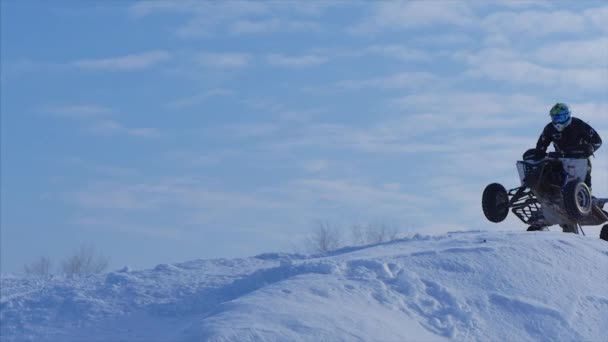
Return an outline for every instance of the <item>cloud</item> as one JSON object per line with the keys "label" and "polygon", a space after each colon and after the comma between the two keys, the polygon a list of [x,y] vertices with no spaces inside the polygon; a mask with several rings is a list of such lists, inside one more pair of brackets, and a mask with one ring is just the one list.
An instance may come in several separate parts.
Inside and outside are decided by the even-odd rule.
{"label": "cloud", "polygon": [[334,216],[336,212],[344,211],[364,213],[369,217],[388,217],[409,220],[421,212],[426,207],[430,205],[432,201],[426,197],[413,195],[403,190],[398,186],[389,186],[346,179],[332,179],[304,178],[291,181],[284,187],[277,189],[279,196],[286,196],[285,200],[303,208],[308,208],[315,211],[312,215],[328,217]]}
{"label": "cloud", "polygon": [[129,136],[141,138],[155,138],[160,136],[159,130],[155,128],[131,128],[125,127],[121,124],[116,121],[109,119],[104,119],[102,120],[97,120],[92,122],[89,126],[90,131],[96,134],[102,135],[109,136],[120,134],[124,134]]}
{"label": "cloud", "polygon": [[539,98],[531,95],[521,94],[506,94],[487,92],[443,92],[439,93],[422,93],[401,97],[394,102],[402,108],[412,109],[421,114],[428,113],[432,115],[440,115],[446,119],[454,118],[457,122],[464,122],[468,119],[484,122],[489,118],[496,117],[504,117],[503,114],[507,114],[507,117],[522,119],[540,110],[546,113],[546,104]]}
{"label": "cloud", "polygon": [[567,41],[563,41],[543,46],[535,51],[533,54],[535,60],[542,63],[561,66],[583,66],[587,68],[592,67],[608,68],[608,37],[603,37],[589,40]]}
{"label": "cloud", "polygon": [[250,14],[260,14],[267,13],[269,9],[268,3],[259,3],[247,1],[221,2],[194,1],[188,0],[178,1],[160,0],[158,1],[140,1],[130,8],[131,13],[137,17],[145,17],[154,14],[161,14],[174,13],[194,15],[206,15],[220,17],[233,17]]}
{"label": "cloud", "polygon": [[430,62],[435,56],[427,50],[413,48],[406,45],[392,44],[376,44],[363,47],[341,47],[321,48],[311,49],[312,56],[317,56],[326,60],[332,60],[352,58],[364,58],[369,59],[370,56],[377,56],[389,59],[393,59],[402,62]]}
{"label": "cloud", "polygon": [[484,78],[489,80],[500,81],[523,85],[539,85],[562,90],[567,89],[571,91],[601,92],[608,87],[607,68],[602,66],[554,67],[544,66],[534,62],[526,60],[525,56],[512,49],[486,49],[465,56],[470,68],[464,73],[464,77],[477,78]]}
{"label": "cloud", "polygon": [[105,177],[113,178],[117,178],[137,176],[139,173],[136,169],[120,166],[104,164],[95,163],[76,157],[64,158],[66,163],[69,167],[73,169],[78,167],[80,172],[85,171],[91,172]]}
{"label": "cloud", "polygon": [[257,122],[255,123],[243,123],[228,125],[223,126],[214,128],[215,132],[223,135],[225,134],[232,137],[241,139],[246,138],[252,138],[265,136],[269,135],[278,131],[280,127],[277,123],[267,123]]}
{"label": "cloud", "polygon": [[169,108],[178,109],[198,105],[212,98],[233,95],[233,91],[227,89],[215,88],[216,89],[206,90],[201,92],[195,95],[172,101],[167,105]]}
{"label": "cloud", "polygon": [[491,14],[484,18],[481,25],[487,32],[497,32],[506,33],[516,36],[522,35],[538,37],[553,34],[570,34],[583,32],[586,28],[586,21],[583,15],[573,12],[563,11],[550,11],[552,12],[540,11],[506,12],[500,12]]}
{"label": "cloud", "polygon": [[[461,144],[471,146],[473,142],[464,139],[470,135],[477,138],[488,146],[494,146],[500,143],[509,143],[510,136],[501,140],[497,140],[501,135],[513,128],[535,125],[542,127],[546,124],[546,112],[551,104],[540,98],[523,94],[504,95],[497,93],[487,93],[445,92],[421,92],[421,93],[397,98],[389,101],[390,115],[383,115],[384,119],[369,123],[364,126],[338,124],[310,123],[294,127],[286,134],[279,137],[263,146],[274,151],[291,151],[298,149],[319,148],[325,151],[340,151],[347,150],[366,153],[406,154],[453,153],[463,150]],[[496,137],[491,140],[484,140],[485,134]]]}
{"label": "cloud", "polygon": [[492,61],[477,65],[473,72],[476,75],[498,81],[505,81],[517,84],[522,84],[539,85],[556,88],[565,89],[572,89],[601,92],[608,86],[608,80],[606,77],[606,69],[600,68],[555,69],[541,66],[534,63],[523,61]]}
{"label": "cloud", "polygon": [[317,32],[321,31],[321,25],[318,23],[313,21],[293,20],[287,21],[274,18],[273,19],[255,20],[240,20],[231,25],[229,29],[231,33],[236,35],[247,34],[256,34],[278,32],[278,31],[283,32]]}
{"label": "cloud", "polygon": [[296,68],[305,67],[317,66],[326,63],[328,59],[325,57],[317,55],[288,56],[280,54],[271,54],[267,56],[267,63],[272,66],[288,67],[292,67]]}
{"label": "cloud", "polygon": [[205,151],[175,150],[165,154],[165,158],[173,163],[177,163],[180,165],[186,165],[194,167],[204,167],[218,164],[227,159],[240,157],[242,153],[240,150],[218,149],[211,151]]}
{"label": "cloud", "polygon": [[145,127],[143,128],[126,128],[125,131],[128,135],[136,137],[147,138],[155,138],[160,136],[160,133],[158,129],[154,128]]}
{"label": "cloud", "polygon": [[302,163],[303,168],[307,171],[313,173],[318,173],[327,169],[330,165],[329,161],[325,160],[310,160]]}
{"label": "cloud", "polygon": [[152,51],[136,54],[134,54],[118,57],[102,59],[95,59],[79,60],[71,63],[73,66],[84,69],[97,70],[120,71],[133,71],[147,69],[157,65],[169,59],[170,55],[167,51]]}
{"label": "cloud", "polygon": [[592,8],[584,11],[584,15],[590,22],[593,26],[603,31],[604,32],[608,32],[608,27],[605,22],[608,22],[608,6],[604,6],[602,7]]}
{"label": "cloud", "polygon": [[186,178],[168,178],[160,180],[131,182],[101,181],[88,184],[82,188],[67,193],[67,199],[81,207],[91,209],[104,209],[126,211],[153,211],[165,207],[172,207],[181,210],[207,210],[211,213],[221,213],[232,215],[240,210],[250,209],[261,210],[274,210],[282,208],[284,204],[278,201],[265,198],[258,194],[211,190],[209,186],[197,180]]}
{"label": "cloud", "polygon": [[302,2],[268,1],[261,2],[243,1],[219,2],[188,0],[174,1],[164,0],[156,1],[139,1],[130,8],[130,12],[137,17],[143,17],[155,14],[177,13],[184,14],[202,15],[210,13],[216,16],[229,17],[235,17],[249,15],[273,14],[279,12],[288,12],[306,16],[318,16],[322,14],[329,8],[343,5],[338,2]]}
{"label": "cloud", "polygon": [[438,81],[440,79],[435,75],[428,72],[401,72],[393,75],[359,80],[344,80],[336,82],[333,87],[346,90],[355,90],[381,88],[385,89],[402,88],[406,88],[417,89],[423,86],[432,84]]}
{"label": "cloud", "polygon": [[351,32],[356,33],[373,33],[385,30],[407,30],[420,28],[431,27],[438,25],[447,25],[460,27],[472,25],[475,21],[475,17],[473,12],[466,2],[452,1],[392,1],[386,2],[375,3],[372,10],[373,14],[362,22],[351,28]]}
{"label": "cloud", "polygon": [[392,44],[394,45],[375,45],[369,46],[365,48],[358,53],[361,55],[376,55],[384,57],[396,59],[402,61],[426,61],[431,59],[431,55],[426,51],[415,49],[410,48],[406,46],[398,45]]}
{"label": "cloud", "polygon": [[190,13],[194,11],[202,10],[201,3],[194,1],[172,1],[162,0],[160,1],[140,1],[135,4],[130,8],[130,12],[137,17],[144,17],[156,13],[177,12]]}
{"label": "cloud", "polygon": [[462,33],[441,33],[439,34],[431,34],[414,38],[413,41],[414,43],[423,45],[432,46],[439,46],[441,47],[447,45],[472,45],[475,41],[474,36]]}
{"label": "cloud", "polygon": [[245,53],[203,53],[198,56],[198,62],[202,65],[207,67],[218,68],[240,68],[248,66],[250,62],[250,55]]}
{"label": "cloud", "polygon": [[74,120],[78,120],[86,126],[89,131],[95,134],[110,136],[118,134],[123,134],[134,137],[145,138],[152,138],[160,136],[159,130],[155,128],[132,128],[126,127],[111,117],[119,112],[114,109],[104,106],[89,104],[77,104],[71,105],[49,107],[43,110],[58,118]]}
{"label": "cloud", "polygon": [[[140,18],[159,13],[166,14],[170,13],[185,14],[191,16],[183,23],[179,24],[175,31],[180,38],[196,38],[221,35],[263,34],[281,32],[292,32],[296,31],[309,32],[317,32],[321,30],[320,24],[302,17],[316,17],[322,14],[327,8],[339,5],[339,3],[323,2],[295,2],[273,1],[256,2],[250,1],[172,1],[156,1],[152,2],[147,1],[138,3],[131,8],[131,12],[135,17]],[[287,15],[289,15],[289,19],[281,19]]]}
{"label": "cloud", "polygon": [[477,2],[473,5],[481,7],[492,6],[500,6],[510,8],[518,8],[516,9],[522,8],[537,7],[550,8],[552,5],[552,1],[546,0],[515,0],[517,1],[509,0],[496,0],[491,2]]}
{"label": "cloud", "polygon": [[71,220],[71,223],[85,229],[113,230],[147,236],[155,238],[169,239],[178,241],[182,241],[186,240],[186,232],[170,227],[158,227],[153,224],[141,224],[126,222],[124,218],[97,216],[80,216]]}

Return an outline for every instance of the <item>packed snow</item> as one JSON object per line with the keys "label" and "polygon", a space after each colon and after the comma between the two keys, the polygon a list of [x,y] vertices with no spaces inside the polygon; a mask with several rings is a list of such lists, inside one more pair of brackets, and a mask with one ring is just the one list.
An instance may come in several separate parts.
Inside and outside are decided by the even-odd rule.
{"label": "packed snow", "polygon": [[608,243],[597,238],[554,232],[460,232],[439,236],[415,236],[377,245],[346,248],[323,255],[266,254],[244,259],[199,260],[175,264],[162,264],[148,270],[123,269],[103,275],[77,279],[60,279],[40,280],[3,276],[0,307],[0,340],[5,341],[277,341],[293,340],[314,341],[539,341],[608,341]]}

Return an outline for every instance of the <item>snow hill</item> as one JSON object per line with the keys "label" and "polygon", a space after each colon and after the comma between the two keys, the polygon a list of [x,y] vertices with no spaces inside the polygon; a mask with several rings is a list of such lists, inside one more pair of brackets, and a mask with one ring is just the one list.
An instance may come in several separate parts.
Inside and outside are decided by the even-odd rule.
{"label": "snow hill", "polygon": [[6,276],[2,278],[0,340],[5,341],[281,341],[293,340],[314,341],[539,341],[608,341],[608,243],[597,238],[552,232],[459,232],[435,237],[418,235],[384,244],[347,248],[326,255],[310,256],[282,254],[266,254],[244,259],[200,260],[175,264],[160,264],[153,269],[136,271],[127,268],[107,274],[78,280],[54,279],[44,282]]}

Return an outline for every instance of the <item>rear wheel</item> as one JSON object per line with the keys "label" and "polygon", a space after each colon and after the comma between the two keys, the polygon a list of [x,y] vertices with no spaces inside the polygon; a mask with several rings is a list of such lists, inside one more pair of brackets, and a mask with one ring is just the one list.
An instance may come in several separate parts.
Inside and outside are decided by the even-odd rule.
{"label": "rear wheel", "polygon": [[502,221],[508,216],[508,194],[505,188],[500,184],[496,183],[492,183],[485,188],[482,197],[482,206],[484,214],[489,221],[497,223]]}
{"label": "rear wheel", "polygon": [[600,239],[607,241],[608,241],[608,224],[606,224],[606,226],[605,224],[601,230],[600,237]]}
{"label": "rear wheel", "polygon": [[564,207],[571,219],[578,220],[590,213],[592,209],[592,199],[591,192],[585,183],[576,181],[571,181],[564,187],[563,192]]}

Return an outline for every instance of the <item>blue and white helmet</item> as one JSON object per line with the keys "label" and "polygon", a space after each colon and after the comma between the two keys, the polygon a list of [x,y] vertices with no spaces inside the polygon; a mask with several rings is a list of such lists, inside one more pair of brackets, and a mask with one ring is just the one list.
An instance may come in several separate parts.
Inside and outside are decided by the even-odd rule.
{"label": "blue and white helmet", "polygon": [[551,118],[553,126],[560,132],[564,130],[572,121],[571,112],[567,104],[562,103],[557,103],[551,108],[550,113]]}

